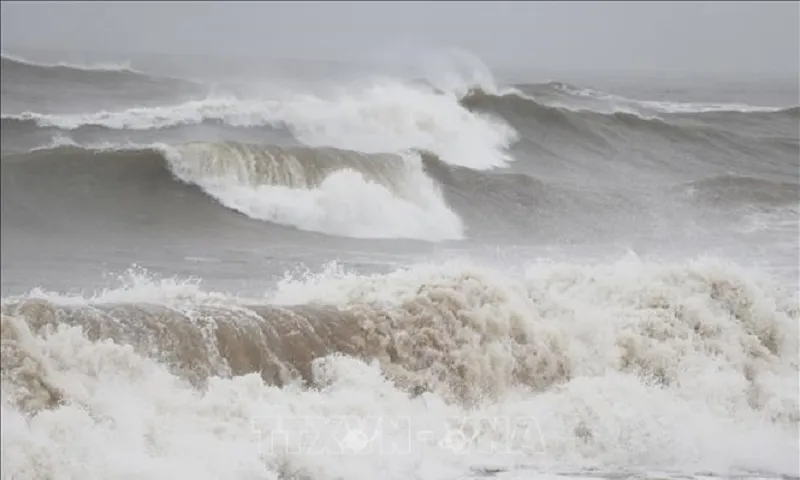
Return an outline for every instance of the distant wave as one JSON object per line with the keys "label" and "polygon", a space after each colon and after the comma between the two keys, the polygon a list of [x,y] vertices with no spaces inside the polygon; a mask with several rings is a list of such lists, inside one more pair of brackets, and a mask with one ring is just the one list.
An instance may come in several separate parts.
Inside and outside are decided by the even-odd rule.
{"label": "distant wave", "polygon": [[446,162],[476,169],[489,169],[502,166],[513,160],[506,150],[516,137],[516,132],[501,120],[468,111],[454,96],[437,94],[427,89],[417,88],[401,83],[382,83],[358,90],[325,97],[306,94],[291,95],[275,99],[216,97],[157,107],[140,107],[117,111],[106,111],[68,115],[49,115],[30,112],[14,115],[3,115],[3,122],[35,122],[37,126],[73,130],[87,125],[113,129],[140,130],[158,129],[178,125],[195,125],[211,121],[223,122],[234,127],[287,126],[298,141],[311,146],[327,146],[373,153],[391,152],[399,153],[415,147],[435,153]]}
{"label": "distant wave", "polygon": [[[644,108],[632,108],[620,104],[618,109],[611,105],[611,110],[605,110],[592,105],[571,105],[544,100],[540,100],[533,96],[528,95],[517,89],[508,90],[499,94],[486,92],[479,89],[472,89],[464,99],[466,101],[480,97],[497,98],[505,98],[518,102],[517,106],[521,108],[525,105],[574,112],[589,112],[604,115],[619,116],[634,115],[644,120],[659,120],[666,121],[654,115],[657,113],[693,114],[779,114],[797,116],[800,111],[800,106],[774,107],[763,107],[740,104],[711,104],[691,103],[644,101],[624,99],[628,103],[639,105]],[[544,84],[577,96],[575,87],[567,87],[559,82]],[[592,98],[603,99],[607,96],[597,95]],[[611,96],[615,98],[624,98]]]}
{"label": "distant wave", "polygon": [[52,63],[33,61],[14,55],[7,53],[3,53],[0,57],[2,60],[3,68],[18,68],[26,66],[48,69],[60,69],[75,70],[89,72],[124,72],[138,74],[142,74],[142,72],[132,69],[130,62],[118,63],[75,64],[63,62]]}
{"label": "distant wave", "polygon": [[[686,169],[691,165],[678,158],[688,159],[694,166],[712,165],[716,162],[730,170],[734,166],[753,173],[760,168],[767,168],[777,175],[796,171],[800,149],[800,137],[798,133],[798,107],[793,107],[771,111],[725,112],[719,111],[677,116],[644,115],[634,111],[601,112],[590,108],[571,109],[539,101],[525,93],[511,91],[498,95],[475,89],[460,101],[471,110],[502,118],[519,131],[527,152],[540,152],[543,157],[565,157],[568,162],[580,157],[615,158],[615,162],[632,163],[639,162],[648,168]],[[631,145],[644,146],[663,155],[656,163],[639,161],[646,159],[651,155],[630,155]],[[724,160],[718,157],[721,152],[730,152]]]}
{"label": "distant wave", "polygon": [[[222,205],[253,219],[334,235],[359,238],[400,238],[436,241],[462,238],[463,230],[461,220],[444,202],[434,182],[425,175],[418,157],[412,155],[368,154],[331,148],[281,147],[272,145],[220,144],[198,142],[174,146],[85,148],[64,146],[4,157],[4,174],[13,179],[23,174],[37,176],[40,183],[57,183],[35,195],[51,195],[50,191],[78,188],[88,192],[99,202],[110,201],[115,204],[147,202],[153,204],[174,202],[172,192],[182,188],[174,179],[199,188]],[[157,189],[160,184],[165,191],[158,202],[142,193]],[[73,202],[75,193],[64,192],[60,202]],[[200,205],[186,206],[191,209],[200,209]],[[107,208],[102,203],[92,209]]]}
{"label": "distant wave", "polygon": [[[9,125],[18,122],[27,125],[72,130],[84,127],[101,127],[111,129],[145,130],[218,121],[234,127],[266,126],[287,123],[296,124],[297,131],[317,129],[310,124],[316,120],[311,115],[305,119],[300,116],[311,111],[312,105],[330,109],[326,117],[335,118],[344,114],[345,102],[352,99],[344,98],[331,100],[299,96],[285,99],[251,99],[228,96],[208,98],[170,105],[132,108],[118,111],[105,111],[80,114],[41,114],[33,112],[3,115],[1,120]],[[464,106],[489,113],[502,120],[512,120],[520,115],[534,116],[546,121],[569,122],[568,118],[592,118],[571,115],[603,115],[628,123],[672,125],[669,119],[627,111],[603,112],[588,108],[574,109],[542,103],[522,93],[511,91],[500,94],[493,94],[474,89],[458,101]],[[398,106],[374,104],[364,106],[374,111],[365,110],[365,115],[375,115],[375,120],[382,123],[372,127],[386,129],[399,127],[425,129],[424,119],[430,115],[425,111],[392,112]],[[480,118],[465,118],[465,128],[471,123],[486,130],[481,136],[502,135],[514,139],[514,134],[507,128]],[[747,111],[748,115],[784,115],[790,118],[800,116],[800,107],[788,107],[780,109]],[[698,118],[727,119],[720,115],[742,113],[738,111],[709,111],[698,113]],[[419,115],[416,124],[401,125],[399,115],[415,115]],[[430,118],[430,128],[443,128],[445,123],[437,124],[434,116]],[[356,118],[340,118],[351,123],[356,122]],[[405,144],[402,148],[409,148],[417,145]],[[441,103],[444,96],[436,95]],[[443,109],[438,115],[447,115]]]}
{"label": "distant wave", "polygon": [[274,110],[275,104],[244,101],[231,97],[212,98],[156,107],[136,107],[118,111],[105,111],[80,114],[41,114],[33,112],[26,112],[19,114],[4,114],[1,119],[5,122],[16,122],[43,127],[53,127],[65,130],[73,130],[83,127],[101,127],[110,129],[147,130],[187,124],[196,124],[211,120],[223,121],[233,126],[267,125],[280,120],[269,117],[270,110]]}
{"label": "distant wave", "polygon": [[[510,91],[496,95],[475,88],[461,99],[401,84],[375,86],[352,94],[328,98],[304,95],[273,99],[252,99],[231,97],[213,97],[170,105],[131,108],[123,110],[61,115],[26,113],[2,116],[4,129],[32,126],[73,130],[89,127],[99,127],[118,130],[148,130],[215,122],[238,128],[264,127],[288,128],[302,143],[372,152],[397,152],[412,148],[419,148],[434,152],[446,162],[480,169],[503,165],[514,159],[504,151],[518,138],[517,130],[560,127],[574,135],[577,141],[594,140],[602,144],[606,142],[601,133],[609,119],[619,128],[648,129],[666,136],[694,137],[708,135],[727,138],[732,135],[721,130],[728,119],[718,115],[736,115],[740,113],[715,111],[697,115],[700,123],[707,114],[708,124],[682,125],[673,120],[623,111],[611,113],[549,105],[520,92]],[[798,106],[771,111],[754,111],[746,115],[772,115],[798,117]],[[462,132],[457,137],[452,131]]]}
{"label": "distant wave", "polygon": [[103,105],[113,105],[117,103],[124,105],[152,105],[198,95],[207,90],[206,86],[194,81],[148,74],[122,65],[95,65],[87,66],[64,64],[47,64],[32,62],[4,55],[1,59],[0,75],[3,83],[4,113],[12,104],[15,112],[20,108],[42,108],[46,111],[53,111],[50,106],[73,105],[94,110]]}
{"label": "distant wave", "polygon": [[629,113],[637,111],[642,114],[650,113],[679,114],[706,113],[718,112],[725,113],[772,113],[797,110],[798,105],[785,107],[759,106],[737,103],[680,102],[670,101],[662,101],[633,99],[589,88],[580,87],[566,83],[554,81],[545,84],[531,85],[519,85],[520,89],[536,89],[548,88],[564,93],[569,96],[602,101],[610,108]]}
{"label": "distant wave", "polygon": [[611,127],[625,132],[633,130],[648,130],[665,137],[679,136],[684,138],[694,137],[705,132],[718,133],[714,128],[701,126],[689,128],[681,126],[656,116],[645,116],[638,113],[619,111],[608,113],[583,108],[577,110],[544,104],[524,94],[517,92],[508,92],[501,95],[495,95],[479,90],[474,90],[461,100],[464,105],[471,109],[496,115],[507,120],[519,130],[526,128],[534,133],[541,129],[561,129],[579,142],[592,141],[601,146],[607,144],[608,140],[603,133]]}

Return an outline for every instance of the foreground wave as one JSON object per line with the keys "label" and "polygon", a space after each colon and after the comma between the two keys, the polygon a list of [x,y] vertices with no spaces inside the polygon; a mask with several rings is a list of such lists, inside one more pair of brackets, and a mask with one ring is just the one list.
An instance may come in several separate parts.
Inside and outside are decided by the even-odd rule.
{"label": "foreground wave", "polygon": [[[248,300],[201,291],[196,284],[130,276],[127,286],[88,298],[36,292],[4,300],[2,308],[3,470],[20,478],[91,473],[109,478],[130,470],[127,462],[105,461],[123,450],[144,476],[174,469],[198,478],[271,478],[393,475],[409,479],[421,463],[436,471],[462,475],[473,469],[571,470],[633,468],[797,476],[798,298],[729,263],[705,260],[682,264],[656,264],[630,260],[608,265],[538,265],[520,279],[465,264],[425,265],[367,278],[343,272],[334,265],[320,275],[286,279],[266,300]],[[332,456],[311,453],[308,437],[288,437],[268,451],[262,449],[276,418],[396,419],[376,437],[384,445],[400,445],[408,435],[401,418],[434,433],[429,438],[415,437],[404,454],[392,456],[392,473],[383,470],[386,459],[375,450],[368,456],[342,450]],[[484,418],[536,421],[536,428],[519,437],[520,431],[477,420]],[[447,444],[445,434],[467,421],[468,444]],[[341,425],[319,424],[323,441],[341,440]],[[52,435],[69,435],[70,442],[51,442]],[[101,444],[106,456],[92,454]]]}

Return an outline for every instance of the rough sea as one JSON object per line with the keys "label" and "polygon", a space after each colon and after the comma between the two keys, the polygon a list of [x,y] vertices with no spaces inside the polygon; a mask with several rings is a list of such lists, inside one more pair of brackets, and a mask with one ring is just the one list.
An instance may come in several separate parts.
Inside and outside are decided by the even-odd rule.
{"label": "rough sea", "polygon": [[800,478],[798,422],[800,119],[799,79],[575,76],[566,78],[488,69],[478,58],[454,51],[404,65],[151,56],[99,60],[77,55],[2,53],[2,226],[2,459],[2,479],[293,480],[418,480],[612,478]]}

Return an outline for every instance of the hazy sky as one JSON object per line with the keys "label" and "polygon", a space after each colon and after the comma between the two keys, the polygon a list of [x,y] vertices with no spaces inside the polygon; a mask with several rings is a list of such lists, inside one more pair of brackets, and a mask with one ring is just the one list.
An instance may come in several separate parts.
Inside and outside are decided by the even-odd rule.
{"label": "hazy sky", "polygon": [[318,58],[347,60],[388,57],[399,51],[421,51],[432,48],[457,47],[473,52],[492,66],[517,65],[532,68],[572,71],[711,72],[753,72],[789,74],[798,73],[800,8],[797,2],[561,2],[262,2],[108,2],[2,2],[2,50],[24,47],[130,52],[199,53],[248,56]]}

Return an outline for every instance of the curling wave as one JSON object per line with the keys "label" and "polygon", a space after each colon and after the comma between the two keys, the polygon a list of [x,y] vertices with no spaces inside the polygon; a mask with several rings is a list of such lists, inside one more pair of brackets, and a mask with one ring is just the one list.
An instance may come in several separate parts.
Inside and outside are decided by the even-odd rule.
{"label": "curling wave", "polygon": [[[153,208],[168,208],[183,195],[174,178],[201,189],[222,205],[254,219],[327,234],[359,238],[400,238],[436,241],[462,238],[463,228],[460,218],[448,208],[434,182],[425,175],[420,158],[411,153],[404,156],[391,154],[367,154],[330,148],[290,147],[225,143],[189,143],[184,145],[90,149],[69,146],[4,157],[4,175],[10,180],[4,198],[26,198],[24,191],[15,196],[12,178],[17,182],[32,176],[30,181],[42,183],[40,175],[61,170],[63,174],[53,178],[55,190],[73,190],[60,196],[59,202],[82,202],[77,196],[81,191],[90,195],[90,211],[108,208],[107,201],[117,204],[153,204]],[[184,205],[194,211],[203,211],[199,205]],[[54,188],[46,187],[40,194],[48,195]],[[109,217],[107,213],[98,215],[98,220]]]}

